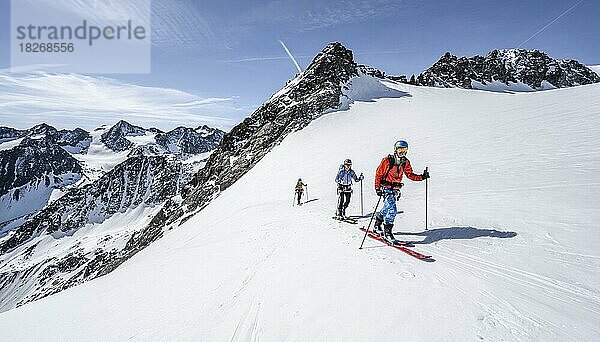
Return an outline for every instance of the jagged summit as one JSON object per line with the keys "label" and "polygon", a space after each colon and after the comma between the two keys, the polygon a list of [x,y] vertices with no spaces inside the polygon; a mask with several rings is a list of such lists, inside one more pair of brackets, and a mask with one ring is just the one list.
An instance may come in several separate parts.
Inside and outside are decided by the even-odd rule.
{"label": "jagged summit", "polygon": [[540,50],[508,49],[497,49],[490,52],[485,56],[458,57],[448,52],[441,57],[434,65],[419,75],[413,82],[418,85],[444,87],[457,87],[469,89],[478,88],[484,88],[491,83],[497,82],[507,85],[521,83],[534,90],[569,87],[600,82],[600,77],[590,69],[574,60],[556,60]]}
{"label": "jagged summit", "polygon": [[133,125],[123,120],[121,120],[113,126],[101,136],[101,140],[107,147],[116,152],[123,151],[129,149],[135,145],[124,137],[128,136],[138,136],[146,134],[146,130],[141,127]]}
{"label": "jagged summit", "polygon": [[124,133],[138,133],[141,131],[145,131],[145,129],[139,126],[134,125],[124,120],[119,120],[116,124],[111,127],[111,130],[115,130],[120,131]]}
{"label": "jagged summit", "polygon": [[304,72],[304,75],[315,74],[319,74],[325,76],[330,76],[331,71],[335,71],[340,73],[338,76],[342,78],[347,78],[357,73],[353,70],[356,66],[352,51],[343,46],[340,42],[331,42],[321,52],[317,54]]}
{"label": "jagged summit", "polygon": [[8,141],[28,136],[38,139],[46,139],[55,144],[65,147],[69,146],[74,147],[79,145],[83,149],[86,145],[85,141],[90,139],[90,136],[88,132],[80,128],[76,128],[72,130],[62,129],[63,130],[58,130],[54,127],[45,123],[41,123],[30,128],[29,129],[21,130],[9,127],[0,126],[0,142]]}
{"label": "jagged summit", "polygon": [[191,128],[180,126],[166,133],[160,133],[155,136],[156,144],[173,153],[195,154],[208,152],[215,149],[220,142],[224,134],[224,132],[218,129],[212,128],[205,125],[198,129]]}
{"label": "jagged summit", "polygon": [[44,134],[53,133],[57,131],[56,128],[53,127],[45,123],[41,123],[41,124],[36,125],[31,128],[27,130],[29,134]]}
{"label": "jagged summit", "polygon": [[198,126],[195,130],[196,132],[200,134],[204,137],[207,137],[213,135],[221,135],[221,138],[225,133],[225,132],[219,129],[210,127],[207,125],[201,125],[203,126]]}

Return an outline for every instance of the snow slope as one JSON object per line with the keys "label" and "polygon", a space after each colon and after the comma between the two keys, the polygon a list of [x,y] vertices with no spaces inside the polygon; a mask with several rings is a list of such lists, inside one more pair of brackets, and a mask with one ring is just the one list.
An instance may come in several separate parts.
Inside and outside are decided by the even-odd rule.
{"label": "snow slope", "polygon": [[16,138],[18,139],[9,140],[1,142],[0,143],[0,151],[7,150],[9,150],[19,145],[23,139],[24,138]]}
{"label": "snow slope", "polygon": [[126,160],[127,156],[130,151],[115,152],[106,147],[101,140],[101,135],[111,127],[106,126],[102,126],[90,132],[92,140],[86,154],[72,154],[83,166],[86,177],[86,181],[91,182],[100,178],[105,173],[109,171],[118,164]]}
{"label": "snow slope", "polygon": [[52,288],[44,285],[52,280],[52,265],[61,272],[60,278],[78,280],[79,274],[87,263],[73,269],[63,269],[51,263],[61,260],[66,256],[80,257],[88,255],[92,259],[99,256],[98,252],[107,251],[117,253],[122,250],[133,234],[148,224],[152,216],[159,210],[160,206],[149,206],[143,204],[115,214],[100,223],[89,223],[79,230],[67,233],[56,233],[35,238],[32,243],[26,246],[29,250],[24,258],[20,250],[0,256],[0,266],[5,270],[22,271],[17,277],[22,278],[17,282],[10,283],[9,287],[0,293],[0,311],[12,309],[18,302],[27,300],[46,292],[51,293]]}
{"label": "snow slope", "polygon": [[[106,276],[0,315],[1,336],[11,341],[93,341],[110,340],[165,341],[283,341],[384,341],[592,341],[600,339],[600,263],[597,203],[600,199],[600,85],[593,85],[531,93],[506,94],[454,89],[440,89],[387,83],[408,96],[352,103],[349,109],[324,115],[302,130],[291,135],[205,209]],[[365,173],[365,213],[370,213],[377,199],[372,188],[374,170],[396,139],[405,138],[411,146],[408,155],[417,173],[428,165],[432,178],[429,182],[429,231],[423,232],[425,184],[407,181],[399,207],[407,212],[396,219],[395,231],[404,239],[419,241],[414,249],[433,255],[435,261],[428,264],[368,239],[362,251],[358,250],[363,235],[357,227],[331,220],[336,200],[333,178],[341,160],[351,157],[356,171]],[[307,183],[310,203],[292,208],[293,185],[299,176]],[[359,189],[357,185],[349,212],[359,213]]]}
{"label": "snow slope", "polygon": [[588,68],[589,68],[595,72],[599,75],[600,75],[600,65],[596,65],[592,66],[588,66]]}

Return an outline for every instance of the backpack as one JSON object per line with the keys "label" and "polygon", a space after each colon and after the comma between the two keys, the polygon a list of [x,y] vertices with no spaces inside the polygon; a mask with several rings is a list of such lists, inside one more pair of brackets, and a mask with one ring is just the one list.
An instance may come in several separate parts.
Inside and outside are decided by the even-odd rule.
{"label": "backpack", "polygon": [[[395,159],[393,155],[391,154],[390,153],[387,157],[388,161],[388,169],[385,175],[386,176],[383,176],[381,180],[383,181],[388,178],[389,173],[393,168],[395,165]],[[404,156],[403,155],[400,159],[400,163],[399,166],[405,167],[407,160],[408,159]]]}
{"label": "backpack", "polygon": [[[395,159],[393,155],[391,154],[390,154],[387,156],[388,160],[388,170],[385,177],[383,178],[387,178],[387,176],[391,170],[395,165]],[[406,164],[407,160],[408,159],[404,156],[403,155],[400,159],[400,165],[404,168]]]}

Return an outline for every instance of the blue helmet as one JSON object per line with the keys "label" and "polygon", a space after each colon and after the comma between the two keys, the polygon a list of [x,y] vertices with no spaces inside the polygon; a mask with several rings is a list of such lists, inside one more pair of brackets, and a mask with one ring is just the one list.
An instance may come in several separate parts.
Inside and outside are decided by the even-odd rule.
{"label": "blue helmet", "polygon": [[394,150],[401,149],[406,149],[408,148],[408,144],[407,142],[403,140],[398,140],[394,145]]}

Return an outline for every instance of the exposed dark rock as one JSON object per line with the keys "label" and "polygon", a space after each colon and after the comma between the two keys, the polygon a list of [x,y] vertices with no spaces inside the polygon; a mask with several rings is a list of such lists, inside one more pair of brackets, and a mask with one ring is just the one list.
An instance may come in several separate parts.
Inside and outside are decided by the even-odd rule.
{"label": "exposed dark rock", "polygon": [[0,127],[0,143],[3,142],[27,136],[37,139],[43,139],[53,144],[60,146],[79,146],[87,148],[91,139],[89,133],[81,128],[77,128],[73,130],[59,130],[49,125],[43,123],[26,130],[19,130],[8,127]]}
{"label": "exposed dark rock", "polygon": [[3,126],[0,126],[0,143],[6,141],[14,140],[23,136],[27,133],[25,131]]}
{"label": "exposed dark rock", "polygon": [[447,52],[431,67],[419,75],[413,84],[428,86],[456,87],[472,89],[472,80],[484,84],[496,81],[506,84],[521,82],[534,89],[542,89],[544,80],[556,88],[561,88],[600,82],[600,77],[590,69],[574,60],[556,60],[538,50],[509,49],[511,50],[493,50],[484,57],[478,55],[471,57],[458,57]]}
{"label": "exposed dark rock", "polygon": [[155,136],[156,143],[160,146],[172,153],[196,154],[208,152],[215,149],[223,138],[224,132],[220,130],[211,128],[207,126],[202,126],[197,129],[182,127],[178,127],[166,133],[160,133]]}
{"label": "exposed dark rock", "polygon": [[370,66],[364,65],[358,65],[356,69],[367,75],[381,79],[383,79],[388,78],[393,79],[394,76],[386,76],[385,72],[383,72],[376,68]]}
{"label": "exposed dark rock", "polygon": [[125,121],[121,120],[107,131],[101,135],[101,140],[107,147],[116,152],[120,152],[131,148],[135,145],[124,137],[128,136],[138,136],[146,134],[146,130],[141,127],[132,125]]}
{"label": "exposed dark rock", "polygon": [[176,194],[179,187],[179,180],[181,165],[173,156],[157,156],[153,157],[135,156],[118,165],[95,182],[81,188],[74,188],[59,199],[53,202],[25,223],[17,230],[9,233],[9,238],[0,243],[0,254],[4,253],[41,233],[49,234],[56,232],[68,233],[78,230],[86,224],[91,222],[98,223],[115,213],[140,204],[154,204],[163,202]]}
{"label": "exposed dark rock", "polygon": [[[9,253],[17,247],[22,246],[41,235],[50,235],[58,239],[72,234],[88,224],[100,223],[117,213],[142,205],[160,205],[178,193],[180,186],[182,162],[171,155],[160,156],[137,156],[129,158],[95,182],[81,188],[74,188],[39,212],[17,229],[8,233],[7,237],[0,243],[0,254]],[[0,296],[15,300],[17,306],[49,295],[108,273],[137,252],[163,235],[161,229],[140,234],[123,227],[121,238],[127,238],[125,245],[110,243],[111,237],[105,235],[96,251],[86,251],[74,245],[66,256],[49,258],[37,263],[15,269],[11,267],[0,267]],[[21,255],[25,259],[34,252],[37,243],[33,242],[30,246],[24,249]],[[17,287],[27,283],[30,288],[25,294],[9,290]],[[0,312],[12,307],[0,305]]]}
{"label": "exposed dark rock", "polygon": [[80,175],[82,171],[78,161],[72,157],[69,153],[47,139],[32,139],[26,136],[19,145],[9,150],[0,151],[0,196],[7,194],[11,189],[18,188],[30,183],[44,181],[53,175],[62,175],[70,173]]}

